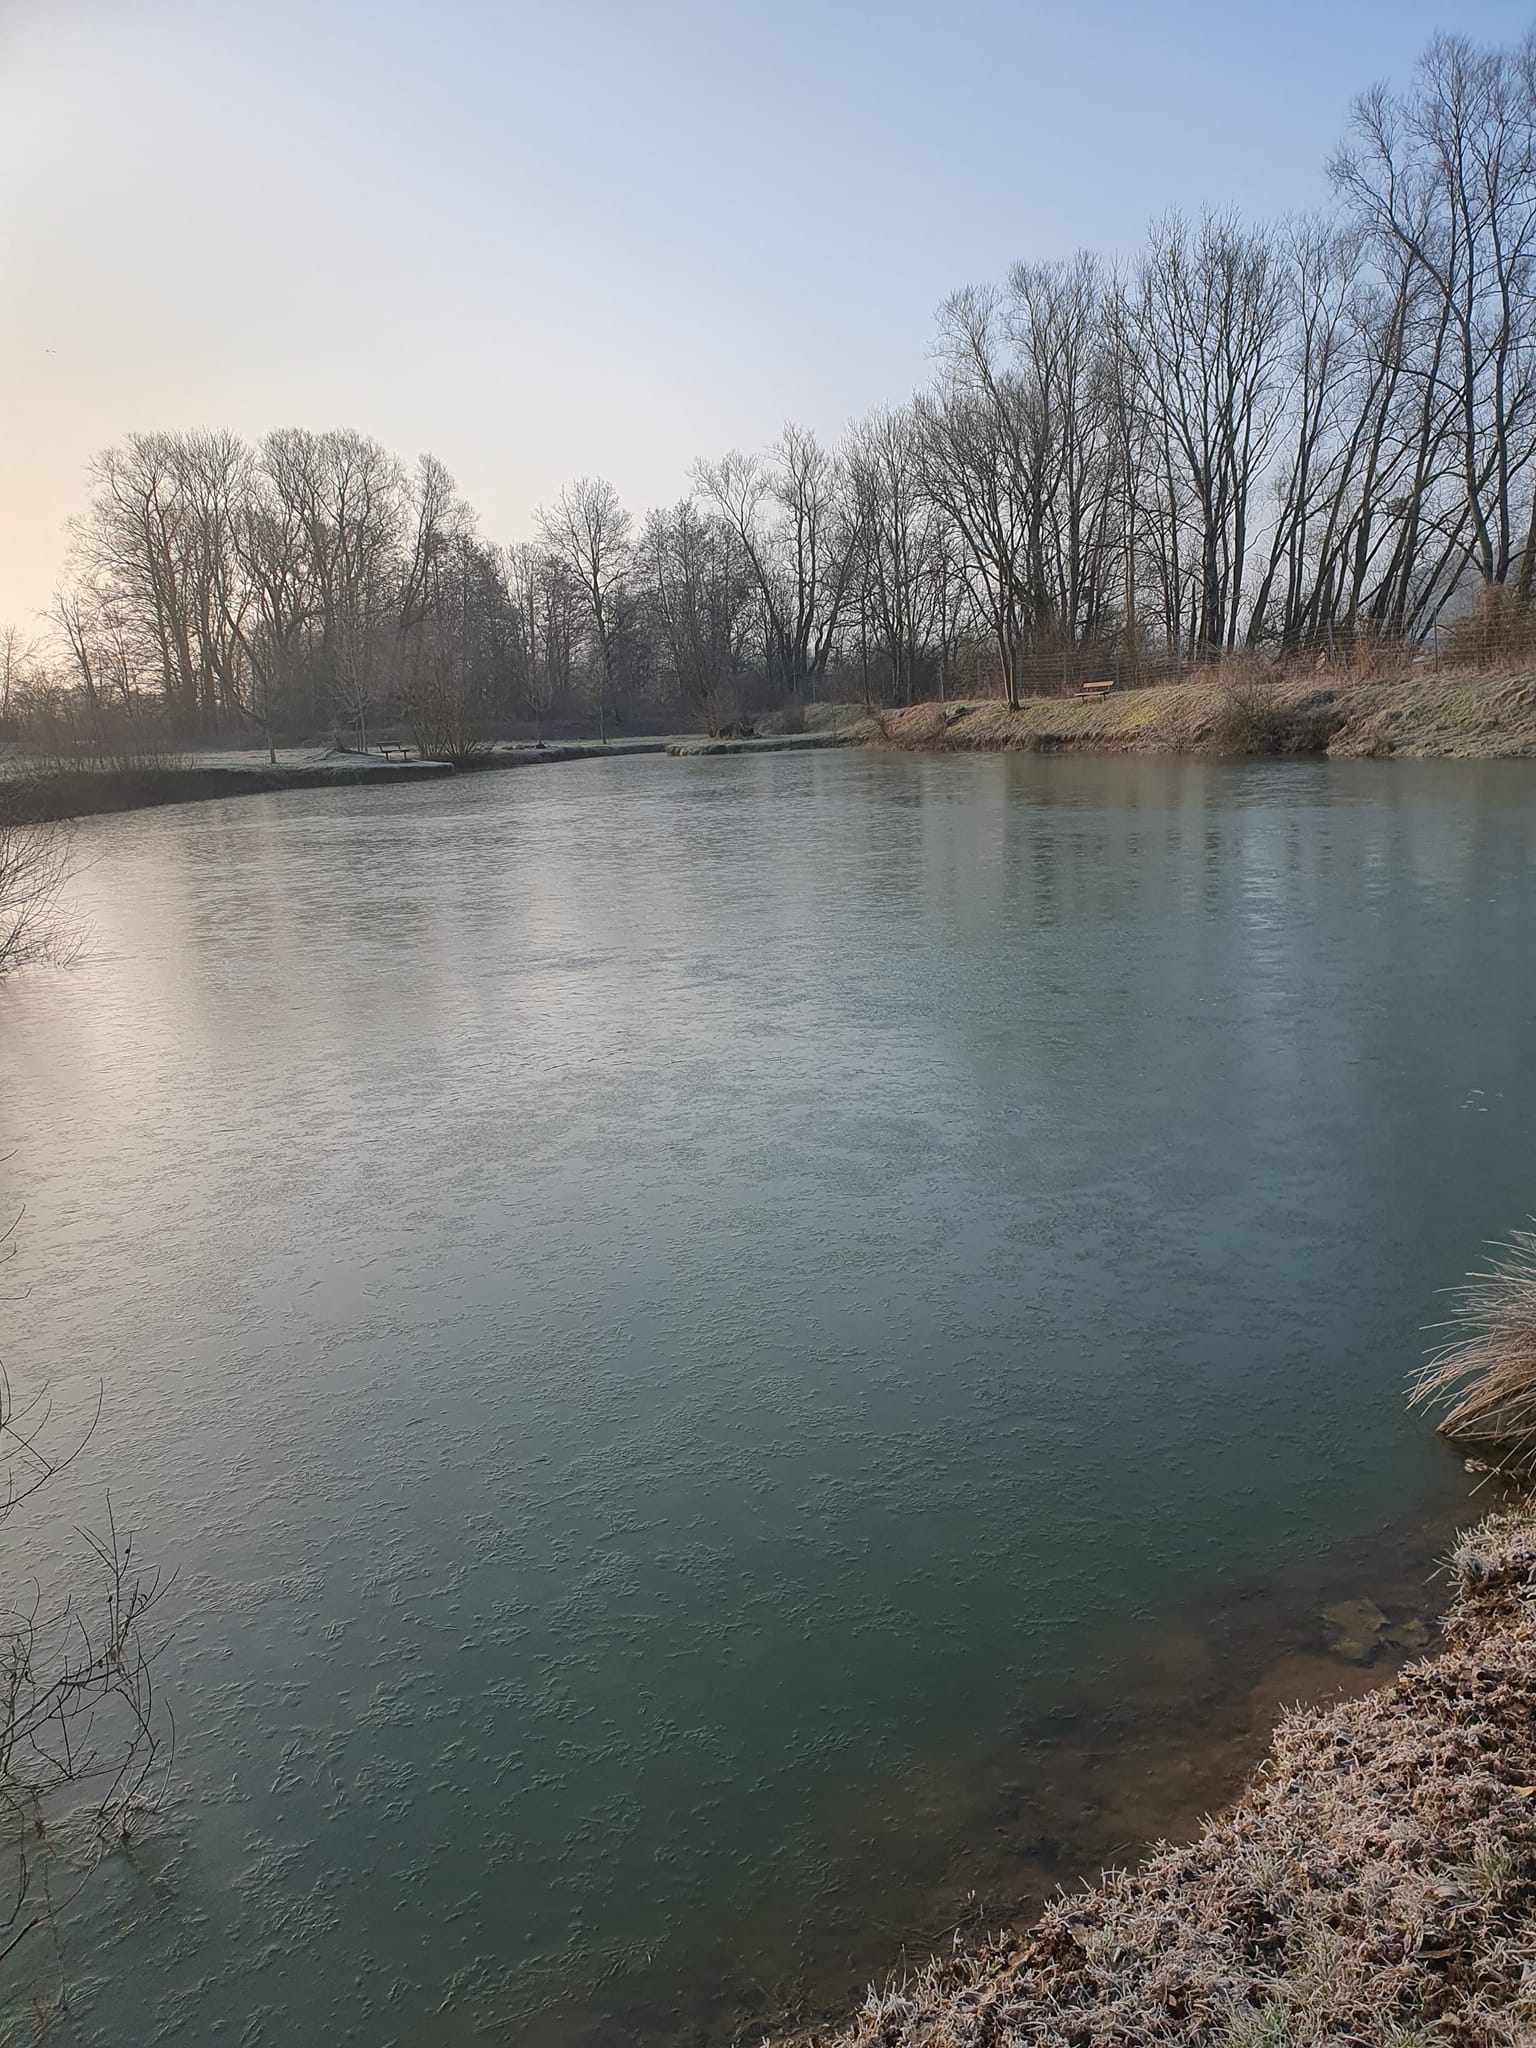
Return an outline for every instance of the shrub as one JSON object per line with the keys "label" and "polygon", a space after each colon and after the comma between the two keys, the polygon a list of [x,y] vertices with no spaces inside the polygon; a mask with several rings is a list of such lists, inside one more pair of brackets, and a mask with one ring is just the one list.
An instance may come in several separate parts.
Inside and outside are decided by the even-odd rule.
{"label": "shrub", "polygon": [[69,829],[65,824],[30,815],[27,787],[14,781],[0,785],[0,976],[37,960],[66,957],[71,949],[66,921],[61,915],[60,896],[68,873]]}
{"label": "shrub", "polygon": [[1279,751],[1284,737],[1284,718],[1271,686],[1257,677],[1240,673],[1218,682],[1216,706],[1207,735],[1209,744],[1219,751],[1234,754],[1259,754]]}

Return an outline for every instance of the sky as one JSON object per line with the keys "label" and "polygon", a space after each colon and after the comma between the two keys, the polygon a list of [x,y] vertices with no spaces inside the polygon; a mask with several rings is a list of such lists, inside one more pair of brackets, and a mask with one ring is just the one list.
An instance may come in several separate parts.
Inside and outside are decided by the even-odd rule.
{"label": "sky", "polygon": [[1533,22],[1534,0],[1013,0],[191,0],[0,0],[0,618],[33,626],[65,569],[67,519],[84,506],[90,456],[130,431],[199,427],[359,427],[403,455],[438,454],[496,541],[528,538],[538,508],[575,475],[606,475],[636,510],[682,496],[695,458],[769,444],[790,417],[834,438],[851,416],[904,398],[930,376],[934,309],[958,286],[1000,278],[1014,259],[1133,251],[1155,214],[1210,205],[1267,217],[1317,206],[1353,94],[1375,81],[1402,82],[1436,29],[1510,42]]}

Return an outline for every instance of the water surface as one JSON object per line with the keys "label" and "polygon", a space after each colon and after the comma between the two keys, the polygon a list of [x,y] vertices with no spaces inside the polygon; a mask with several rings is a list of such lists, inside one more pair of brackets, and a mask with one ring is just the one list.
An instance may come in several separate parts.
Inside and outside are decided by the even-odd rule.
{"label": "water surface", "polygon": [[26,1204],[4,1334],[11,1376],[79,1409],[105,1384],[102,1427],[41,1509],[44,1553],[61,1557],[103,1498],[179,1576],[162,1679],[179,1724],[175,1794],[154,1837],[95,1881],[72,1931],[73,2040],[439,2044],[725,2039],[747,2013],[840,1996],[958,1916],[969,1888],[1008,1904],[1220,1796],[1281,1695],[1325,1682],[1316,1608],[1347,1593],[1432,1609],[1427,1566],[1469,1483],[1400,1396],[1441,1289],[1532,1206],[1535,784],[1526,766],[800,755],[628,760],[382,791],[298,792],[100,820],[81,829],[78,893],[95,936],[82,965],[16,980],[0,1000],[0,1198]]}

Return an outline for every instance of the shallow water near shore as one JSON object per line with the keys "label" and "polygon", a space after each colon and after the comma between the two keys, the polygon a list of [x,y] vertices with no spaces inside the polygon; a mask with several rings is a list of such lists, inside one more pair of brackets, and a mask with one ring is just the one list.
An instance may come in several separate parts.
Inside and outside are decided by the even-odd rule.
{"label": "shallow water near shore", "polygon": [[1473,1484],[1401,1397],[1444,1288],[1533,1206],[1536,770],[1528,765],[877,756],[863,753],[617,762],[384,791],[297,792],[91,822],[78,833],[88,955],[0,994],[0,1199],[25,1206],[5,1311],[4,1359],[20,1393],[47,1381],[62,1415],[106,1401],[87,1451],[40,1503],[31,1558],[51,1572],[103,1502],[179,1575],[161,1680],[179,1725],[174,1791],[156,1833],[96,1876],[71,1926],[72,2041],[355,2043],[726,2041],[765,2014],[830,2008],[964,1916],[995,1917],[1195,1819],[1252,1761],[1280,1700],[1380,1675],[1326,1655],[1323,1605],[1368,1597],[1396,1623],[1439,1608],[1431,1570]]}

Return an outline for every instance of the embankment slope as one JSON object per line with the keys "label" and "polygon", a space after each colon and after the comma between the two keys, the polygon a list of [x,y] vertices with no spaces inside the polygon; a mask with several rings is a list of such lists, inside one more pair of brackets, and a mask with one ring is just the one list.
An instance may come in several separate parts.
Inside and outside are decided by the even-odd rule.
{"label": "embankment slope", "polygon": [[840,725],[845,739],[920,751],[1067,751],[1242,754],[1326,753],[1332,756],[1431,758],[1536,757],[1536,675],[1486,676],[1427,672],[1387,681],[1330,683],[1322,677],[1273,683],[1194,679],[1137,690],[1117,691],[1099,700],[1070,697],[1026,700],[1015,712],[998,700],[928,703],[877,713],[849,713]]}

